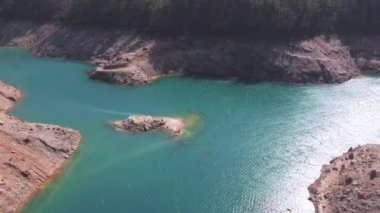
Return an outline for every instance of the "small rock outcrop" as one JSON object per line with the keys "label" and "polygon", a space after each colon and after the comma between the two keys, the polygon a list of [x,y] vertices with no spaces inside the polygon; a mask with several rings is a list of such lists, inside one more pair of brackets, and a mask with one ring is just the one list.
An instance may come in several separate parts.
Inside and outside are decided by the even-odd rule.
{"label": "small rock outcrop", "polygon": [[184,133],[185,125],[184,121],[178,118],[162,117],[151,116],[139,115],[139,116],[135,115],[133,116],[129,116],[127,120],[114,121],[110,123],[113,127],[119,130],[126,130],[132,132],[137,132],[158,131],[162,131],[169,132],[173,136],[180,136]]}
{"label": "small rock outcrop", "polygon": [[20,119],[5,114],[6,110],[10,109],[23,95],[16,89],[0,81],[0,212],[5,213],[10,213],[17,212],[20,207],[47,182],[61,169],[69,157],[74,154],[79,145],[81,136],[79,132],[71,129],[52,125],[33,123],[28,123]]}
{"label": "small rock outcrop", "polygon": [[332,160],[329,165],[324,165],[322,169],[320,178],[314,182],[310,187],[309,185],[310,199],[314,205],[317,213],[353,212],[380,212],[380,145],[367,145],[363,146],[360,146],[354,149],[352,148],[346,153],[339,157]]}
{"label": "small rock outcrop", "polygon": [[124,85],[139,85],[149,83],[159,75],[160,75],[158,71],[153,68],[148,59],[150,53],[147,47],[143,47],[128,53],[121,52],[113,54],[104,54],[97,56],[95,60],[91,62],[96,65],[96,68],[89,72],[89,77],[92,79],[102,80],[102,81]]}
{"label": "small rock outcrop", "polygon": [[106,69],[101,67],[97,67],[89,73],[89,77],[92,79],[102,80],[102,81],[119,84],[124,85],[139,85],[148,83],[152,80],[151,79],[146,73],[139,68],[138,67],[130,68],[124,68]]}
{"label": "small rock outcrop", "polygon": [[152,66],[148,63],[146,59],[149,51],[145,48],[141,48],[131,53],[117,54],[104,54],[97,57],[96,59],[91,62],[96,65],[96,68],[89,72],[89,78],[96,79],[112,83],[120,84],[125,85],[136,85],[145,84],[151,82],[157,73],[153,70]]}
{"label": "small rock outcrop", "polygon": [[320,36],[298,42],[297,42],[286,50],[277,54],[273,62],[274,65],[284,73],[284,79],[290,82],[303,83],[341,83],[349,80],[354,77],[358,76],[361,72],[350,54],[348,47],[344,46],[340,40],[335,36],[328,38],[325,36]]}
{"label": "small rock outcrop", "polygon": [[20,100],[22,96],[22,93],[18,90],[13,87],[9,86],[3,82],[1,80],[0,83],[0,113],[8,110],[14,105],[16,101]]}

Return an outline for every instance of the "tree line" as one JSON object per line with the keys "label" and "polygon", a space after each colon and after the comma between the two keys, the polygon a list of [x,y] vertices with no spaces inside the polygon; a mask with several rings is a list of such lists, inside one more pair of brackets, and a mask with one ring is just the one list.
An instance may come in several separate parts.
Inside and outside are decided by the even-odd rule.
{"label": "tree line", "polygon": [[64,24],[93,25],[105,27],[114,27],[131,28],[149,32],[164,34],[202,34],[243,35],[250,36],[260,34],[301,34],[343,31],[354,32],[369,32],[380,31],[380,1],[376,0],[1,0],[0,5],[0,16],[8,18],[29,19],[40,21],[56,21]]}

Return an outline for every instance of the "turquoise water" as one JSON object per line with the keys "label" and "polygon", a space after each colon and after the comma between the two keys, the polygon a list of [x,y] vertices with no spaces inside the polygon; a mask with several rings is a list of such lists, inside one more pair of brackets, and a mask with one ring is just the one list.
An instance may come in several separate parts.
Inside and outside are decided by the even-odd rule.
{"label": "turquoise water", "polygon": [[[196,79],[176,77],[164,78],[150,85],[137,87],[116,86],[87,79],[86,72],[90,66],[84,63],[35,57],[23,50],[4,48],[0,50],[0,78],[19,88],[25,93],[25,97],[11,113],[31,121],[56,124],[73,127],[81,131],[83,138],[80,150],[61,174],[26,205],[22,213],[133,212],[286,212],[288,208],[296,212],[313,212],[313,206],[308,200],[307,186],[318,176],[322,164],[345,151],[351,146],[367,143],[380,143],[380,77],[361,77],[340,85],[300,86],[269,83],[242,84],[229,80]],[[131,113],[162,115],[199,115],[202,121],[183,139],[174,139],[163,133],[153,133],[134,135],[114,131],[106,125],[107,121],[126,118]]]}

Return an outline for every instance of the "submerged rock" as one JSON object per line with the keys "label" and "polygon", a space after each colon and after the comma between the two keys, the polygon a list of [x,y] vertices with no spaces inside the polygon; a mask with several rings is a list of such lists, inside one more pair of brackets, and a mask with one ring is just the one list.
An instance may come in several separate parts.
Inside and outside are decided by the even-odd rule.
{"label": "submerged rock", "polygon": [[139,115],[129,116],[127,120],[114,121],[110,123],[113,127],[119,130],[125,130],[133,132],[144,132],[156,130],[159,131],[164,131],[168,132],[173,136],[180,136],[184,133],[185,125],[184,121],[178,118],[162,117],[153,116]]}
{"label": "submerged rock", "polygon": [[[351,148],[348,152],[330,162],[330,165],[323,166],[322,173],[318,180],[315,181],[309,188],[311,199],[315,207],[317,213],[353,212],[380,212],[380,179],[378,178],[378,171],[380,171],[380,145],[367,145],[363,146],[360,146],[354,149]],[[342,168],[337,170],[331,169],[329,168]]]}

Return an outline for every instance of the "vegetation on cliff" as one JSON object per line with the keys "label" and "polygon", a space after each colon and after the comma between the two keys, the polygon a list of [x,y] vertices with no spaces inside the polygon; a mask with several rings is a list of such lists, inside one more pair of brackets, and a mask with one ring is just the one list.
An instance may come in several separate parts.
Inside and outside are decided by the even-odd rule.
{"label": "vegetation on cliff", "polygon": [[293,34],[299,34],[328,31],[374,31],[380,27],[380,2],[376,0],[253,0],[2,0],[0,4],[0,15],[4,17],[23,18],[38,20],[53,20],[65,23],[87,24],[110,27],[121,27],[132,28],[154,32],[171,34],[175,33],[184,34],[226,34],[255,35],[260,33],[277,32]]}

